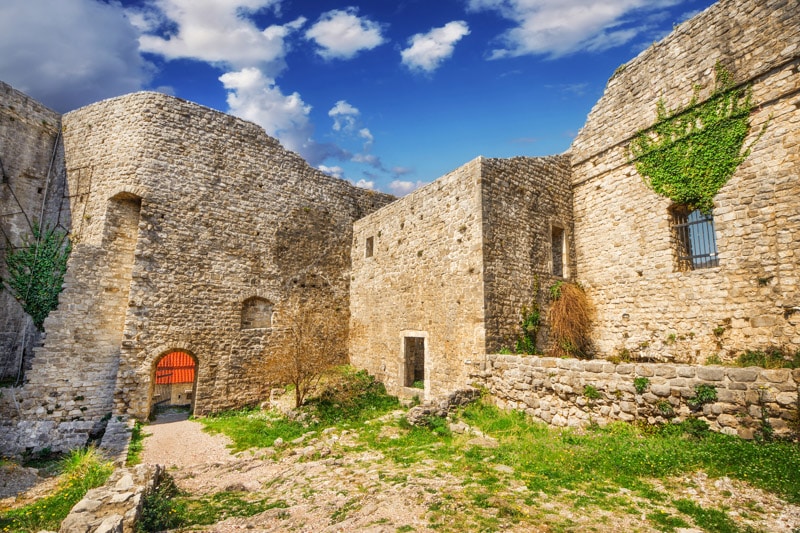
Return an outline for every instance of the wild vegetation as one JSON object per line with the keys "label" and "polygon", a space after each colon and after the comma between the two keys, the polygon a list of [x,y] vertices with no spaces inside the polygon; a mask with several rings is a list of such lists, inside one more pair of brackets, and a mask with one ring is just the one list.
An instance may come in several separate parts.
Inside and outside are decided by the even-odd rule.
{"label": "wild vegetation", "polygon": [[31,234],[24,242],[22,246],[7,253],[5,259],[9,277],[1,280],[0,287],[5,286],[20,303],[26,313],[32,317],[34,323],[39,330],[43,330],[44,320],[58,304],[58,296],[62,288],[68,258],[71,251],[71,244],[66,234],[53,228],[43,228],[34,222],[31,227]]}
{"label": "wild vegetation", "polygon": [[57,469],[60,473],[57,489],[50,495],[26,506],[0,513],[0,531],[19,533],[35,533],[42,530],[58,530],[59,526],[71,509],[86,493],[89,489],[103,485],[113,470],[112,464],[103,460],[93,448],[75,450],[58,463]]}
{"label": "wild vegetation", "polygon": [[558,282],[550,287],[551,304],[548,311],[548,321],[550,329],[552,355],[557,357],[562,356],[585,358],[591,357],[591,306],[582,287],[578,283]]}
{"label": "wild vegetation", "polygon": [[[412,426],[398,412],[399,403],[364,373],[347,371],[336,385],[309,400],[308,405],[287,416],[253,410],[238,411],[200,420],[212,431],[220,431],[232,438],[235,450],[270,447],[275,450],[275,460],[293,455],[293,449],[332,432],[349,435],[353,441],[332,447],[329,460],[360,452],[370,456],[370,471],[377,471],[381,483],[395,487],[424,482],[421,478],[452,481],[424,494],[427,507],[424,517],[428,528],[443,531],[495,531],[532,528],[545,524],[553,531],[573,531],[586,520],[609,524],[643,519],[649,528],[670,532],[682,527],[696,527],[709,531],[747,531],[763,512],[756,503],[732,515],[724,503],[693,499],[692,484],[707,476],[727,485],[754,486],[789,502],[800,503],[800,447],[790,442],[751,442],[708,431],[708,426],[697,419],[654,427],[617,423],[602,427],[594,425],[584,429],[555,429],[533,421],[519,411],[502,411],[482,401],[468,406],[447,419],[433,418],[426,427]],[[181,494],[167,499],[168,515],[182,516],[182,527],[196,522],[200,505],[209,506],[207,519],[239,513],[240,517],[290,505],[287,500],[255,494],[222,492],[200,497]],[[330,515],[332,525],[357,510],[360,500],[350,497]],[[412,531],[416,528],[405,523],[396,530]],[[559,513],[557,509],[570,509],[569,513]]]}

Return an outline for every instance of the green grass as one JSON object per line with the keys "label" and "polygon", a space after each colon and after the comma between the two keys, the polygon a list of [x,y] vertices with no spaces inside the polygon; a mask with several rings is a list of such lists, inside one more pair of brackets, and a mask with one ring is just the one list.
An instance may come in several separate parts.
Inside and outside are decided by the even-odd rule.
{"label": "green grass", "polygon": [[133,466],[140,463],[140,456],[143,449],[143,442],[145,437],[149,436],[149,434],[144,432],[143,427],[144,424],[139,421],[136,421],[132,430],[126,458],[126,466]]}
{"label": "green grass", "polygon": [[90,448],[86,450],[75,450],[64,458],[61,464],[61,479],[54,493],[27,506],[0,514],[0,532],[33,533],[42,530],[58,530],[60,524],[72,508],[86,493],[89,489],[103,485],[113,470],[113,465],[101,459],[95,450]]}
{"label": "green grass", "polygon": [[327,386],[316,396],[310,398],[305,406],[301,409],[307,413],[307,421],[290,420],[279,414],[252,409],[225,412],[199,420],[209,432],[225,434],[232,439],[234,452],[256,447],[265,447],[272,446],[277,438],[281,438],[286,443],[308,432],[318,432],[329,427],[355,427],[399,407],[398,398],[387,395],[383,385],[363,371],[354,372],[350,367],[339,367],[327,380]]}
{"label": "green grass", "polygon": [[140,520],[137,525],[137,533],[147,533],[158,532],[168,529],[184,528],[194,526],[210,525],[232,517],[249,517],[271,509],[288,507],[285,501],[268,498],[260,498],[249,493],[236,491],[225,491],[200,497],[194,497],[181,493],[170,476],[166,476],[155,490],[146,496]]}
{"label": "green grass", "polygon": [[762,350],[755,350],[747,351],[739,355],[736,361],[736,366],[744,367],[755,366],[768,369],[785,368],[793,369],[800,368],[800,348],[793,353],[775,347]]}
{"label": "green grass", "polygon": [[[287,442],[304,433],[330,427],[356,429],[360,443],[350,451],[379,450],[385,459],[403,467],[421,466],[429,477],[449,476],[456,484],[436,489],[437,498],[428,505],[428,526],[439,531],[500,530],[521,522],[528,523],[545,520],[556,531],[575,527],[569,520],[552,517],[540,507],[542,497],[590,514],[596,511],[647,517],[650,526],[661,531],[673,531],[688,524],[711,531],[740,531],[724,509],[704,508],[687,500],[674,500],[665,489],[658,489],[654,479],[670,483],[671,478],[702,470],[712,478],[725,476],[743,481],[795,503],[800,503],[800,446],[789,442],[755,442],[708,431],[708,425],[697,419],[657,427],[615,423],[602,428],[596,425],[582,430],[556,429],[534,422],[521,411],[503,411],[479,401],[454,415],[496,441],[496,446],[470,445],[473,435],[452,433],[446,420],[432,417],[424,427],[409,425],[405,418],[400,418],[394,431],[385,432],[385,425],[367,422],[397,407],[397,401],[366,376],[351,377],[309,403],[310,422],[303,424],[278,415],[244,411],[201,420],[234,438],[236,449],[270,445],[279,436]],[[378,474],[385,483],[406,484],[408,477]],[[346,516],[349,507],[334,511],[333,522]]]}

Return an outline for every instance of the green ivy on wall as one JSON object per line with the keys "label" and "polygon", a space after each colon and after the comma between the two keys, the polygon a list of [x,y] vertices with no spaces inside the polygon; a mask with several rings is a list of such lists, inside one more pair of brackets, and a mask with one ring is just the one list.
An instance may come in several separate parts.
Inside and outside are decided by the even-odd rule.
{"label": "green ivy on wall", "polygon": [[71,243],[64,232],[53,229],[43,229],[34,222],[31,236],[25,239],[23,246],[15,250],[8,249],[5,257],[5,261],[9,274],[8,278],[3,280],[4,284],[25,310],[32,318],[34,323],[39,330],[43,330],[43,322],[48,315],[58,304],[58,296],[61,291],[68,258],[71,251]]}
{"label": "green ivy on wall", "polygon": [[636,168],[647,184],[658,194],[671,199],[676,203],[709,213],[713,206],[713,198],[731,177],[741,162],[749,155],[750,147],[742,149],[749,130],[749,116],[754,106],[750,86],[735,87],[730,74],[723,66],[717,63],[715,89],[711,97],[702,103],[697,103],[697,93],[685,109],[669,112],[662,100],[657,105],[657,121],[653,126],[639,132],[631,143],[631,151]]}

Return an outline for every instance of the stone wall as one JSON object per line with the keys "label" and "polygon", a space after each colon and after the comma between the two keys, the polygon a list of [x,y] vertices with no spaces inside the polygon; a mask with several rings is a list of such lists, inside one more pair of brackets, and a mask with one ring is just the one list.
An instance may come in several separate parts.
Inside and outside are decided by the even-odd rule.
{"label": "stone wall", "polygon": [[[681,25],[669,36],[618,69],[571,147],[574,180],[575,238],[579,278],[597,309],[595,343],[601,356],[627,350],[635,357],[692,362],[718,353],[724,360],[743,350],[777,344],[800,349],[800,202],[800,74],[800,13],[794,0],[723,0]],[[714,200],[714,217],[720,266],[685,272],[677,271],[676,253],[670,230],[670,201],[655,194],[644,184],[630,161],[629,142],[636,132],[653,124],[659,99],[672,109],[687,105],[697,84],[701,100],[709,96],[714,84],[714,66],[718,61],[732,73],[736,82],[751,83],[756,108],[750,119],[751,133],[745,142],[753,151]],[[766,130],[759,139],[758,132],[766,124]]]}
{"label": "stone wall", "polygon": [[[62,206],[66,177],[63,155],[63,144],[60,136],[61,116],[0,81],[0,277],[6,277],[5,256],[7,246],[18,247],[31,235],[31,224],[44,222],[48,227],[60,226],[66,230],[70,225],[70,216],[66,203]],[[40,334],[9,291],[0,291],[0,380],[21,378],[22,358],[28,361],[33,354],[33,347],[40,342]]]}
{"label": "stone wall", "polygon": [[[557,280],[573,278],[576,270],[573,236],[571,177],[568,156],[554,156],[545,158],[484,159],[482,172],[483,252],[485,293],[486,351],[497,352],[504,346],[513,349],[520,332],[520,313],[523,305],[531,306],[534,296],[545,311],[549,300],[548,287]],[[561,251],[562,275],[553,275],[553,247]],[[561,242],[553,242],[554,228],[561,231]],[[546,330],[540,336],[540,347],[546,346]],[[533,294],[538,283],[538,294]]]}
{"label": "stone wall", "polygon": [[[478,158],[426,186],[356,222],[353,231],[353,278],[351,284],[350,358],[352,364],[365,369],[385,384],[391,393],[402,393],[404,388],[404,336],[425,338],[425,397],[455,390],[468,378],[464,359],[482,357],[484,349],[482,238],[481,171],[484,159]],[[372,255],[367,257],[367,239],[372,239]]]}
{"label": "stone wall", "polygon": [[[776,435],[796,435],[798,419],[798,386],[800,382],[800,370],[720,367],[649,363],[633,364],[615,364],[600,360],[584,360],[508,355],[490,355],[484,372],[476,372],[477,384],[487,387],[498,406],[522,410],[534,418],[558,427],[583,427],[593,422],[603,425],[613,421],[641,421],[651,424],[681,421],[694,416],[708,422],[712,430],[749,439],[763,427],[762,417],[766,416]],[[693,398],[699,385],[715,387],[717,401],[694,407],[687,401]],[[641,393],[636,390],[635,378],[640,378]]]}
{"label": "stone wall", "polygon": [[[194,413],[202,414],[261,401],[270,384],[259,368],[280,338],[280,318],[291,298],[331,309],[331,319],[348,324],[351,231],[353,221],[394,199],[390,196],[360,189],[313,169],[296,154],[286,151],[257,125],[163,94],[137,93],[87,106],[64,116],[64,133],[74,245],[59,309],[46,320],[46,345],[37,351],[24,390],[18,395],[23,419],[35,419],[44,431],[74,431],[101,430],[97,423],[110,413],[146,417],[150,408],[155,365],[160,357],[175,349],[186,351],[198,362]],[[275,311],[272,327],[242,328],[242,309],[253,296],[270,301]]]}

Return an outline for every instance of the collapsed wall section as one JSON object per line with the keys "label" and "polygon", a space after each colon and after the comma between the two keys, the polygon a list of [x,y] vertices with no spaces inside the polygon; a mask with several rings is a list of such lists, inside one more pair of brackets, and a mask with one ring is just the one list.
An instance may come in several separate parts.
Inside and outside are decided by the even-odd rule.
{"label": "collapsed wall section", "polygon": [[[657,360],[700,361],[715,353],[725,359],[740,351],[775,344],[800,349],[800,224],[800,113],[797,94],[800,89],[800,14],[794,1],[722,0],[675,30],[672,34],[617,70],[572,146],[576,251],[581,279],[597,309],[595,341],[601,355],[621,354]],[[714,87],[715,64],[725,66],[737,83],[752,84],[752,96],[756,106],[750,117],[750,132],[744,144],[752,151],[715,198],[713,210],[718,266],[712,262],[684,271],[679,268],[680,239],[676,236],[672,202],[654,193],[645,184],[631,161],[630,142],[636,132],[654,124],[659,101],[671,110],[689,105],[699,85],[698,102],[706,100]]]}
{"label": "collapsed wall section", "polygon": [[[525,306],[531,307],[534,300],[539,302],[544,313],[548,299],[548,287],[556,281],[574,279],[576,270],[573,236],[572,198],[569,160],[568,156],[553,156],[542,158],[519,157],[508,159],[483,159],[482,201],[484,244],[483,251],[485,294],[486,348],[489,353],[495,353],[503,348],[514,349],[516,340],[520,334],[521,308]],[[541,331],[540,348],[546,345],[546,331]]]}
{"label": "collapsed wall section", "polygon": [[356,222],[353,231],[353,266],[351,288],[350,358],[353,365],[363,368],[383,382],[391,393],[414,393],[413,386],[423,388],[426,397],[452,391],[466,383],[468,363],[484,359],[483,281],[481,187],[483,158],[479,157],[428,185]]}
{"label": "collapsed wall section", "polygon": [[[6,253],[23,245],[31,237],[33,224],[43,225],[48,228],[59,227],[65,230],[69,228],[70,216],[67,205],[62,206],[66,178],[62,140],[60,134],[62,116],[0,81],[0,277],[7,278],[8,274],[5,262]],[[9,290],[0,290],[0,381],[21,382],[25,362],[30,363],[34,346],[40,342],[40,333]]]}

